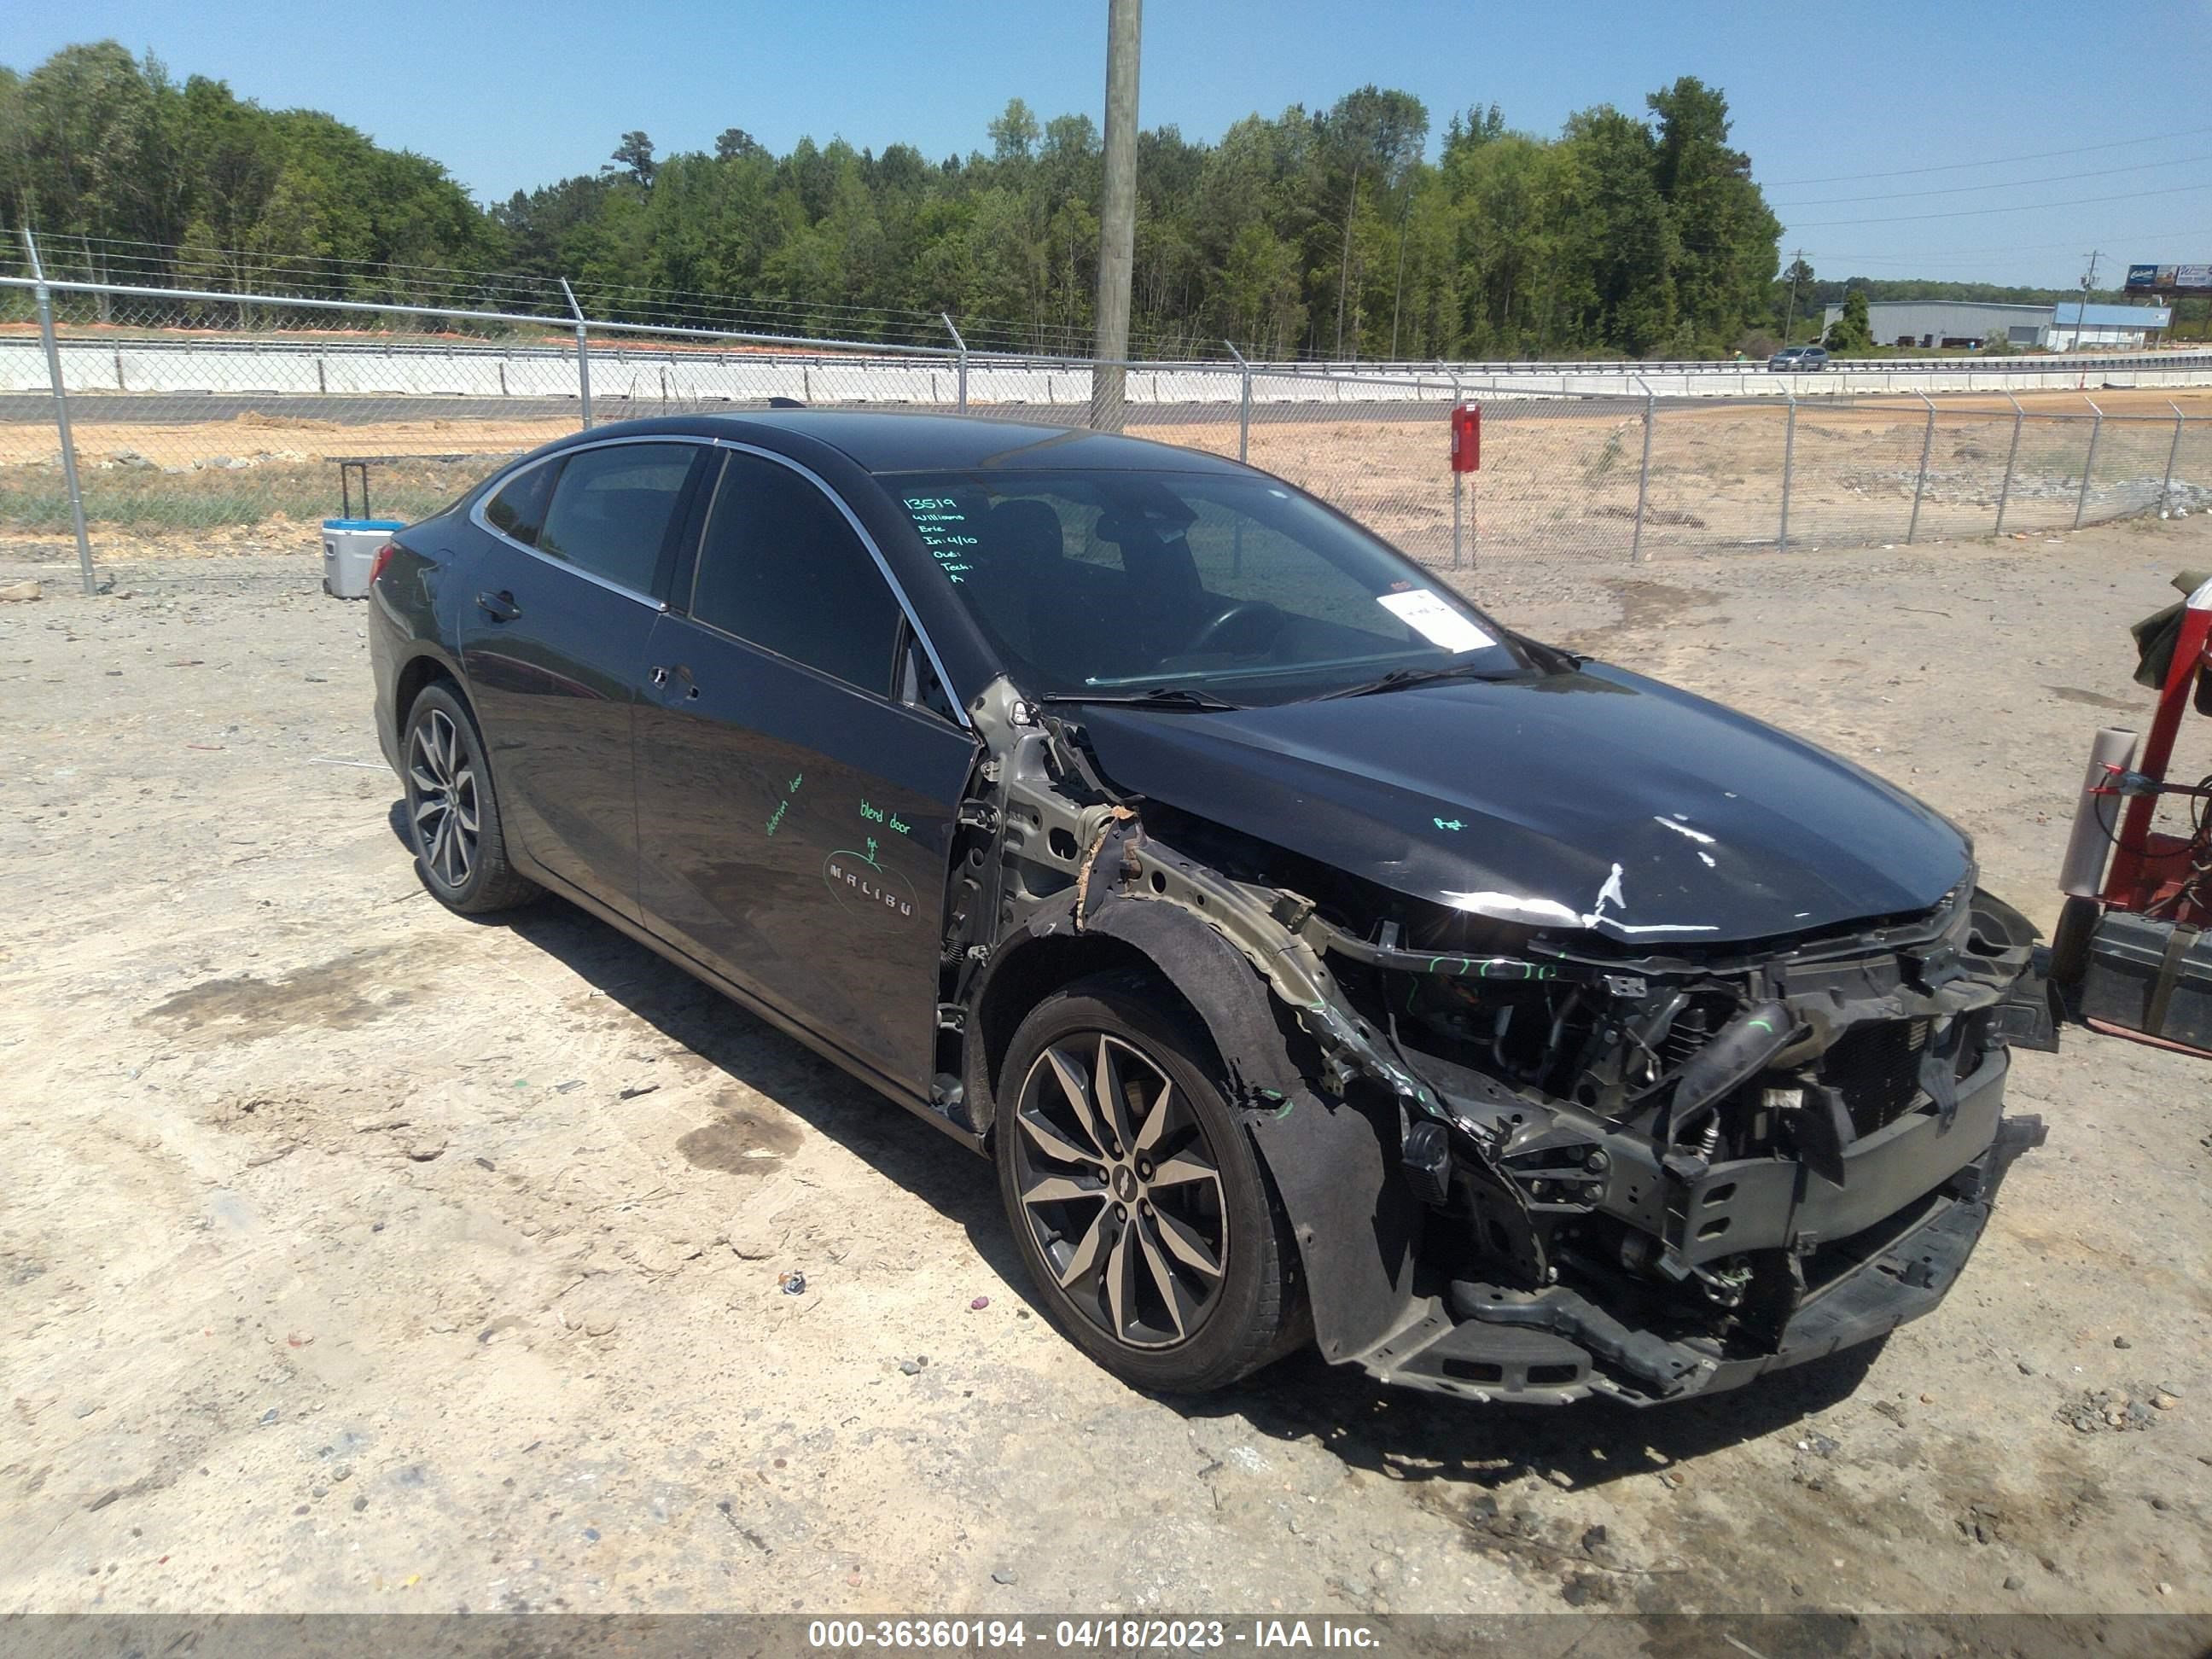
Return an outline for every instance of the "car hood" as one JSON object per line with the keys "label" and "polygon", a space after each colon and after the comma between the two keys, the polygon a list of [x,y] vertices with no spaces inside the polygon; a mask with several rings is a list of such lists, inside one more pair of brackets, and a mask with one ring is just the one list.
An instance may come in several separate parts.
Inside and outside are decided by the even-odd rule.
{"label": "car hood", "polygon": [[1528,679],[1443,681],[1376,695],[1206,714],[1092,705],[1080,717],[1098,764],[1113,784],[1413,896],[1493,919],[1636,943],[1716,944],[1770,938],[1931,908],[1969,872],[1972,850],[1964,835],[1929,808],[1841,757],[1708,701],[1607,665]]}

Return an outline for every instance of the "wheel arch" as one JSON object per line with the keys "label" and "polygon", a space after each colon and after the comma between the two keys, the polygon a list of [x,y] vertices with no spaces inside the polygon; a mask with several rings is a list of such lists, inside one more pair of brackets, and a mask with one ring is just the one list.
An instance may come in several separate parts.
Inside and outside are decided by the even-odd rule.
{"label": "wheel arch", "polygon": [[473,715],[473,706],[465,685],[455,667],[435,651],[424,647],[400,665],[395,676],[392,698],[394,731],[403,740],[413,705],[427,686],[442,680],[450,683],[455,694]]}
{"label": "wheel arch", "polygon": [[1318,1046],[1254,964],[1208,921],[1170,901],[1113,897],[1097,904],[1076,934],[1072,910],[1038,919],[1002,946],[979,997],[967,1056],[971,1122],[986,1131],[996,1109],[993,1088],[1015,1029],[1031,1007],[1070,979],[1126,963],[1158,975],[1190,1010],[1213,1043],[1232,1102],[1242,1110],[1262,1168],[1290,1223],[1314,1334],[1326,1358],[1339,1362],[1364,1354],[1409,1314],[1420,1206],[1398,1174],[1399,1116],[1385,1091],[1365,1085],[1337,1100],[1312,1081],[1322,1070]]}
{"label": "wheel arch", "polygon": [[1211,927],[1177,906],[1158,902],[1118,901],[1102,905],[1077,933],[1070,912],[1037,920],[1002,944],[975,998],[969,1027],[963,1096],[975,1128],[988,1136],[994,1125],[1001,1069],[1021,1021],[1046,997],[1077,980],[1117,970],[1139,972],[1155,979],[1205,1032],[1239,1102],[1264,1089],[1279,1098],[1299,1086],[1301,1078],[1291,1052],[1297,1028],[1279,1018],[1267,984],[1240,953]]}
{"label": "wheel arch", "polygon": [[997,1093],[1002,1068],[1018,1027],[1033,1010],[1052,994],[1083,979],[1118,971],[1150,974],[1172,987],[1158,963],[1127,942],[1108,938],[1060,933],[1018,933],[994,957],[988,974],[976,995],[969,1024],[963,1096],[971,1125],[988,1139],[995,1126]]}

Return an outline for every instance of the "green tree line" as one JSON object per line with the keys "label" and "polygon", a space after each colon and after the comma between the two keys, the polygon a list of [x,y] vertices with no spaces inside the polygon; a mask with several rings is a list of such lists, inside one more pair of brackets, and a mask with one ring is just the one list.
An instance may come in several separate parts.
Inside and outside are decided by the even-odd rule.
{"label": "green tree line", "polygon": [[73,252],[94,276],[142,282],[183,265],[201,273],[242,275],[275,257],[470,266],[499,258],[505,249],[495,226],[436,161],[380,148],[354,129],[316,111],[270,111],[234,96],[224,83],[196,76],[179,85],[151,56],[141,63],[114,42],[64,48],[26,76],[0,65],[0,229],[26,225],[54,240],[84,239]]}
{"label": "green tree line", "polygon": [[[161,268],[230,274],[242,289],[283,258],[349,262],[290,284],[359,299],[421,289],[422,269],[562,276],[633,320],[683,320],[705,295],[803,309],[847,334],[882,338],[939,312],[998,323],[993,345],[1079,346],[1091,326],[1102,164],[1098,130],[1087,114],[1041,119],[1018,98],[987,126],[988,148],[935,161],[902,143],[878,152],[805,138],[780,155],[732,126],[708,150],[661,154],[644,131],[622,134],[607,166],[481,208],[437,161],[384,149],[326,114],[266,109],[200,76],[178,84],[158,62],[105,42],[66,48],[23,75],[0,68],[0,226],[30,226],[52,246],[77,239],[93,268],[146,282]],[[1321,107],[1246,117],[1210,143],[1163,125],[1140,133],[1133,333],[1152,352],[1217,353],[1224,338],[1252,355],[1407,359],[1723,355],[1780,324],[1776,220],[1737,148],[1723,93],[1688,76],[1649,95],[1640,114],[1601,106],[1577,114],[1549,138],[1509,129],[1496,104],[1451,115],[1431,146],[1431,112],[1413,95],[1369,85]]]}

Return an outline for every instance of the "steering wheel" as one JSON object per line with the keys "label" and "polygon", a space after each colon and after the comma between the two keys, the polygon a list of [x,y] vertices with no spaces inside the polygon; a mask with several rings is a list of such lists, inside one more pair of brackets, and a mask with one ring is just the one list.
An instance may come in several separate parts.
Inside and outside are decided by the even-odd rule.
{"label": "steering wheel", "polygon": [[1188,654],[1200,654],[1210,650],[1232,648],[1223,642],[1242,628],[1251,629],[1255,647],[1271,641],[1288,620],[1286,615],[1277,606],[1265,600],[1241,599],[1230,602],[1199,629],[1184,649]]}

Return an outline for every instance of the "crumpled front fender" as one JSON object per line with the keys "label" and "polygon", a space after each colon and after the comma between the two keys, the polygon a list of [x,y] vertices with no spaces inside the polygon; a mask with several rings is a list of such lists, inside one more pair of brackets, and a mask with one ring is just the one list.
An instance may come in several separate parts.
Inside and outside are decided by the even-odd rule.
{"label": "crumpled front fender", "polygon": [[[1397,1104],[1380,1086],[1356,1090],[1356,1101],[1325,1094],[1301,1069],[1293,1047],[1308,1048],[1311,1041],[1255,966],[1211,924],[1176,903],[1112,896],[1087,908],[1081,933],[1111,939],[1139,951],[1170,982],[1205,1023],[1220,1054],[1227,1083],[1291,1227],[1318,1345],[1325,1357],[1337,1362],[1364,1353],[1409,1318],[1421,1205],[1396,1174],[1401,1132]],[[1031,942],[1077,935],[1073,908],[1033,917],[1025,932]]]}

